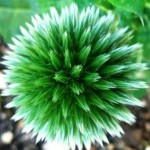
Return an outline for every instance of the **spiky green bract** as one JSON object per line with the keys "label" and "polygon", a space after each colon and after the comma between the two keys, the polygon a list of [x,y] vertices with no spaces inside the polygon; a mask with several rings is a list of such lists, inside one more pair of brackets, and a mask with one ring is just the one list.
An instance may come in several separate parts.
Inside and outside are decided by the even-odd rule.
{"label": "spiky green bract", "polygon": [[100,17],[99,9],[92,7],[88,7],[79,14],[77,5],[73,4],[68,8],[63,8],[59,16],[55,8],[51,8],[49,13],[42,16],[35,15],[32,19],[32,24],[27,24],[28,29],[21,28],[22,35],[16,37],[12,46],[13,51],[5,57],[6,61],[4,63],[9,68],[6,72],[6,77],[11,86],[3,93],[7,95],[17,95],[14,99],[7,107],[17,107],[17,111],[13,119],[16,120],[23,118],[25,123],[27,132],[33,130],[33,135],[38,135],[38,139],[43,139],[63,143],[66,147],[69,146],[74,150],[75,144],[81,149],[83,143],[89,150],[91,142],[97,141],[102,144],[102,141],[107,142],[107,132],[113,136],[119,136],[123,131],[119,124],[122,121],[130,124],[134,122],[134,117],[127,107],[128,105],[137,106],[142,106],[141,102],[128,93],[128,91],[147,87],[145,83],[136,79],[134,73],[140,69],[146,69],[145,64],[137,63],[133,63],[132,59],[136,56],[137,50],[141,48],[141,44],[128,45],[133,33],[128,32],[128,28],[119,28],[116,20],[112,14]]}

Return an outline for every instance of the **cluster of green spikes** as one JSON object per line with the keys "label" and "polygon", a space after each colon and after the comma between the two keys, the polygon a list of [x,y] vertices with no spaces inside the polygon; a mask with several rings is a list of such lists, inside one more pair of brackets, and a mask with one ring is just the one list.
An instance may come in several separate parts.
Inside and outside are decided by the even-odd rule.
{"label": "cluster of green spikes", "polygon": [[63,8],[59,15],[55,8],[50,8],[50,13],[43,14],[43,16],[35,15],[32,19],[32,24],[27,24],[27,29],[21,28],[21,34],[16,36],[13,40],[14,44],[10,45],[13,51],[6,55],[4,63],[8,69],[5,71],[7,80],[10,84],[9,88],[2,94],[7,95],[13,95],[16,97],[6,106],[18,108],[13,118],[15,120],[23,119],[25,126],[24,131],[28,132],[32,131],[33,136],[37,135],[37,140],[43,139],[54,142],[64,144],[67,150],[70,146],[74,150],[76,145],[81,150],[83,145],[90,150],[90,145],[96,141],[101,144],[108,141],[106,134],[114,136],[120,136],[123,132],[119,122],[133,123],[135,119],[134,115],[130,112],[127,106],[142,106],[143,103],[131,95],[131,90],[135,90],[141,88],[147,88],[145,82],[138,80],[133,74],[139,70],[146,69],[146,65],[142,63],[135,63],[133,60],[141,46],[140,44],[129,45],[133,33],[126,28],[118,28],[118,22],[112,13],[101,16],[99,9],[94,6],[88,7],[79,12],[77,5],[73,4],[68,7]]}

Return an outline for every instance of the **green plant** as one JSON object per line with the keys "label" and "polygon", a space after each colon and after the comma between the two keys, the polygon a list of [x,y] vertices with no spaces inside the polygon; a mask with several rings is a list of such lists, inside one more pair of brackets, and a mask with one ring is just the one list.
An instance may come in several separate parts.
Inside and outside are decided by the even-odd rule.
{"label": "green plant", "polygon": [[9,88],[3,94],[16,96],[12,102],[7,105],[7,107],[16,107],[17,111],[13,118],[15,120],[23,118],[27,132],[33,130],[33,135],[38,135],[37,139],[43,139],[60,142],[73,149],[77,145],[81,150],[83,142],[88,150],[90,148],[90,144],[96,140],[102,144],[102,141],[108,142],[106,136],[107,132],[113,136],[120,136],[123,131],[119,123],[122,121],[130,124],[134,122],[134,115],[128,110],[127,106],[142,106],[143,103],[132,96],[130,91],[141,88],[147,88],[145,82],[139,81],[133,74],[140,69],[146,69],[145,64],[132,62],[141,46],[140,44],[129,45],[132,37],[132,32],[128,31],[128,28],[118,28],[118,22],[112,13],[105,16],[100,17],[99,9],[95,7],[88,7],[79,14],[77,5],[73,4],[68,8],[63,8],[59,16],[55,8],[51,8],[49,13],[42,16],[35,15],[32,19],[32,24],[27,24],[28,29],[21,28],[22,34],[13,39],[14,43],[11,47],[14,50],[4,58],[7,60],[3,63],[9,68],[6,71],[6,78],[10,84]]}

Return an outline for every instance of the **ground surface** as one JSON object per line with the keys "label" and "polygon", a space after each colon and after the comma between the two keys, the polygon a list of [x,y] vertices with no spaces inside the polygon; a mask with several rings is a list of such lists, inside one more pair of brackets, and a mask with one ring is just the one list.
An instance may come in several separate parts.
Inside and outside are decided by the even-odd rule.
{"label": "ground surface", "polygon": [[[145,101],[145,107],[143,108],[132,108],[133,113],[134,113],[137,118],[137,120],[135,124],[131,125],[122,124],[123,127],[125,132],[125,135],[121,138],[120,139],[115,137],[113,138],[108,135],[109,141],[110,139],[110,144],[106,145],[102,148],[99,144],[95,143],[92,147],[91,145],[91,150],[150,150],[150,93],[149,91],[146,97],[142,99]],[[15,110],[11,109],[6,109],[4,106],[13,98],[9,97],[0,97],[0,150],[61,150],[54,148],[52,149],[48,143],[42,142],[35,144],[35,139],[31,139],[31,135],[29,134],[25,134],[21,133],[23,127],[23,123],[22,120],[17,122],[14,122],[10,119],[15,112]],[[1,91],[7,87],[6,83],[3,77],[3,69],[6,68],[2,65],[0,65],[0,91]],[[8,49],[7,45],[5,44],[1,38],[0,39],[0,61],[2,61],[2,57]]]}

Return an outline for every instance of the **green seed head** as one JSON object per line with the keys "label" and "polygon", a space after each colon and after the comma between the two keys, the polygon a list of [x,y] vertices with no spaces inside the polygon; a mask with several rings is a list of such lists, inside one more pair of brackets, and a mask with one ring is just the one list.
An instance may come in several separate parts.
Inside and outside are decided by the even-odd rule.
{"label": "green seed head", "polygon": [[16,107],[17,111],[13,118],[14,120],[23,119],[26,132],[32,131],[34,135],[38,135],[36,139],[45,139],[49,141],[53,141],[64,144],[66,148],[70,147],[74,150],[76,144],[81,150],[83,143],[89,150],[91,142],[97,141],[102,144],[102,141],[107,142],[107,132],[113,136],[120,136],[123,131],[119,124],[122,121],[130,124],[134,122],[134,117],[127,107],[128,105],[137,106],[141,106],[142,102],[133,97],[128,91],[147,87],[145,83],[136,79],[132,74],[140,69],[146,69],[145,64],[137,63],[133,63],[133,59],[136,55],[137,51],[141,48],[140,44],[129,45],[129,42],[132,36],[132,32],[128,32],[128,28],[118,28],[118,22],[112,13],[105,16],[100,17],[99,9],[93,6],[86,8],[80,12],[74,3],[69,7],[63,8],[59,15],[55,8],[51,8],[49,13],[45,14],[41,17],[36,14],[32,19],[32,23],[27,25],[28,29],[21,28],[22,34],[13,39],[14,43],[12,46],[13,51],[5,57],[6,61],[3,63],[9,68],[6,72],[6,77],[10,85],[8,90],[4,91],[4,95],[15,95],[13,101],[6,106],[9,107]]}

